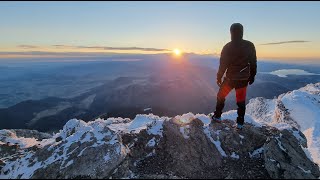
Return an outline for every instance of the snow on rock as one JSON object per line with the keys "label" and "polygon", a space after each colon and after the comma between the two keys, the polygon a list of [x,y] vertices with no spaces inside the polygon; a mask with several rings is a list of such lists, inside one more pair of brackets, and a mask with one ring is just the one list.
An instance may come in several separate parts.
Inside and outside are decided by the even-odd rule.
{"label": "snow on rock", "polygon": [[187,139],[189,138],[189,126],[187,125],[185,126],[180,127],[180,131],[184,138]]}
{"label": "snow on rock", "polygon": [[[305,178],[309,179],[318,178],[320,174],[319,168],[316,164],[309,160],[301,147],[299,147],[299,141],[295,137],[289,130],[285,129],[276,134],[269,138],[268,143],[265,143],[263,147],[264,151],[264,159],[272,159],[275,161],[265,161],[265,165],[268,172],[272,178],[296,179],[305,179]],[[310,170],[310,173],[307,173],[303,170]],[[299,166],[304,169],[299,169],[298,166]]]}
{"label": "snow on rock", "polygon": [[252,119],[253,117],[255,121],[261,123],[266,123],[270,124],[273,123],[273,117],[275,112],[275,108],[276,100],[274,99],[271,100],[262,98],[263,97],[257,97],[259,98],[250,99],[248,104],[246,107],[246,113],[251,115]]}
{"label": "snow on rock", "polygon": [[[142,114],[138,114],[131,122],[128,122],[122,119],[123,123],[119,122],[120,120],[121,122],[120,117],[116,120],[120,123],[113,123],[108,126],[110,129],[116,132],[129,133],[139,133],[142,129],[147,129],[148,133],[156,135],[161,135],[162,133],[162,124],[164,120],[168,120],[170,118],[166,117],[161,117],[151,114],[146,115]],[[108,118],[107,121],[112,121],[113,119]]]}
{"label": "snow on rock", "polygon": [[203,122],[205,124],[203,125],[207,125],[210,124],[211,120],[210,117],[204,114],[197,114],[196,113],[195,118],[197,118]]}
{"label": "snow on rock", "polygon": [[40,143],[36,138],[32,138],[18,137],[15,132],[9,130],[3,129],[5,130],[0,130],[0,141],[2,144],[6,144],[8,143],[12,145],[16,144],[20,146],[20,148],[27,148],[31,147]]}
{"label": "snow on rock", "polygon": [[148,140],[147,146],[150,147],[154,147],[156,144],[156,140],[154,136],[149,142]]}
{"label": "snow on rock", "polygon": [[218,135],[217,140],[214,140],[212,137],[211,132],[208,125],[204,127],[204,132],[211,142],[215,145],[217,149],[223,157],[227,157],[226,152],[222,149],[220,139],[219,141],[219,137]]}
{"label": "snow on rock", "polygon": [[299,129],[303,133],[307,140],[307,144],[306,155],[311,158],[314,162],[320,165],[320,83],[313,84],[309,84],[302,88],[285,93],[281,95],[276,99],[265,99],[260,97],[251,99],[246,107],[246,113],[252,117],[257,123],[264,125],[272,126],[281,129],[291,129],[296,138],[299,140],[303,139],[300,134],[296,131],[294,129]]}
{"label": "snow on rock", "polygon": [[187,124],[191,122],[195,117],[193,113],[189,112],[189,113],[181,115],[182,116],[178,115],[174,118],[177,119],[179,119],[180,122],[184,124]]}
{"label": "snow on rock", "polygon": [[303,132],[307,139],[308,149],[314,162],[320,164],[320,83],[315,84],[310,84],[304,87],[294,91],[287,93],[281,97],[281,99],[286,108],[290,111],[290,114],[294,121],[298,123],[302,132]]}
{"label": "snow on rock", "polygon": [[[235,110],[231,110],[227,112],[224,112],[221,116],[222,119],[227,119],[231,120],[236,121],[238,114],[237,116],[237,111]],[[249,123],[255,126],[260,127],[263,125],[258,121],[256,121],[253,117],[248,114],[246,114],[245,117],[245,123]]]}
{"label": "snow on rock", "polygon": [[[0,178],[35,178],[39,177],[54,178],[58,175],[65,177],[72,177],[84,175],[89,175],[93,177],[101,177],[98,171],[103,169],[102,175],[106,176],[108,172],[124,158],[128,152],[128,149],[121,143],[121,138],[107,127],[110,122],[100,119],[87,123],[81,120],[71,119],[66,124],[60,132],[54,135],[51,139],[43,140],[40,144],[43,148],[36,152],[30,151],[23,157],[15,161],[7,163],[3,168],[0,175]],[[107,158],[105,154],[109,154],[108,162],[104,162]],[[90,167],[86,165],[90,163]]]}
{"label": "snow on rock", "polygon": [[262,147],[259,148],[255,150],[251,153],[249,152],[250,159],[251,158],[260,157],[260,155],[264,152],[264,148]]}
{"label": "snow on rock", "polygon": [[[218,139],[216,140],[213,139],[211,134],[212,132],[209,127],[210,121],[211,123],[210,117],[204,114],[198,114],[194,115],[193,113],[189,112],[189,113],[181,115],[175,116],[175,117],[181,125],[180,129],[179,129],[184,138],[187,139],[189,138],[189,131],[190,126],[189,125],[185,125],[191,123],[194,119],[198,119],[202,121],[203,125],[203,131],[205,134],[209,139],[216,147],[217,149],[223,157],[227,157],[226,153],[225,152],[221,147],[221,143],[218,136]],[[220,132],[218,131],[219,132],[214,132],[216,133]]]}
{"label": "snow on rock", "polygon": [[148,134],[151,135],[151,134],[154,135],[158,135],[162,137],[162,133],[163,129],[162,130],[163,126],[163,123],[164,121],[170,119],[166,117],[163,118],[157,119],[153,121],[147,129]]}
{"label": "snow on rock", "polygon": [[208,116],[204,114],[195,114],[195,115],[191,112],[189,112],[189,113],[181,115],[175,116],[176,119],[180,119],[181,122],[185,124],[189,123],[194,119],[198,119],[202,121],[204,125],[206,125],[210,124],[211,121],[209,116]]}
{"label": "snow on rock", "polygon": [[302,169],[304,173],[306,173],[310,174],[311,172],[312,171],[308,170],[307,171],[302,168],[303,167],[298,166],[299,169],[300,167],[301,171]]}
{"label": "snow on rock", "polygon": [[239,159],[239,155],[238,155],[234,152],[233,151],[230,157],[235,159]]}

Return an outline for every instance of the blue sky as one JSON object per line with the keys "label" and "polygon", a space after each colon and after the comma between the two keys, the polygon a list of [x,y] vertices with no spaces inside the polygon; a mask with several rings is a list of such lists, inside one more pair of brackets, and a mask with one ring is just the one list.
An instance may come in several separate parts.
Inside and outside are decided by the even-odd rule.
{"label": "blue sky", "polygon": [[[1,25],[0,32],[0,51],[5,52],[27,51],[18,47],[20,45],[32,45],[38,47],[32,50],[43,51],[58,51],[51,45],[86,46],[131,47],[170,49],[178,48],[187,52],[219,54],[224,44],[230,40],[229,28],[232,23],[239,22],[243,24],[245,30],[244,38],[249,40],[256,44],[257,54],[263,57],[316,58],[320,57],[320,20],[320,2],[195,2],[100,2],[83,2],[0,2],[0,21]],[[301,40],[309,42],[274,45],[261,45],[259,44]]]}

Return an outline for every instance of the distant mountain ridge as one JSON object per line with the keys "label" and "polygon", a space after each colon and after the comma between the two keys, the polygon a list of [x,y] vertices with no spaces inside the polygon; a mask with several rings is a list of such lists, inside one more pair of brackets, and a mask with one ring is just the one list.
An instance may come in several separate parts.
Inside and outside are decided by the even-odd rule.
{"label": "distant mountain ridge", "polygon": [[[37,100],[31,100],[23,101],[10,107],[0,109],[0,129],[35,129],[44,132],[55,132],[62,128],[67,121],[72,118],[82,119],[87,122],[101,116],[108,118],[116,116],[126,118],[133,118],[138,114],[144,113],[143,109],[150,107],[152,108],[152,113],[161,116],[172,116],[189,112],[200,113],[208,113],[213,111],[216,101],[216,95],[219,88],[216,84],[215,79],[216,71],[213,66],[205,65],[213,59],[198,59],[194,57],[194,59],[183,63],[155,60],[154,65],[150,62],[130,65],[128,64],[121,68],[123,64],[111,64],[114,70],[103,74],[106,64],[100,63],[88,65],[89,69],[101,65],[98,69],[91,70],[84,73],[93,77],[102,78],[107,75],[124,71],[123,73],[131,72],[135,72],[136,75],[118,77],[112,80],[104,81],[101,85],[92,87],[82,93],[71,98],[61,98],[53,97]],[[273,98],[278,95],[299,87],[304,86],[306,83],[315,81],[313,76],[292,76],[283,78],[268,74],[260,74],[258,73],[254,84],[248,86],[247,103],[251,98],[258,97]],[[236,109],[235,96],[234,91],[227,97],[225,110],[229,110]],[[71,71],[72,74],[77,74],[78,70],[82,71],[86,68],[84,65],[70,66],[63,67],[63,72]],[[69,86],[64,80],[62,84]],[[54,88],[50,88],[51,92],[56,90]],[[82,91],[80,88],[75,94]],[[1,97],[8,98],[5,96],[0,94]]]}

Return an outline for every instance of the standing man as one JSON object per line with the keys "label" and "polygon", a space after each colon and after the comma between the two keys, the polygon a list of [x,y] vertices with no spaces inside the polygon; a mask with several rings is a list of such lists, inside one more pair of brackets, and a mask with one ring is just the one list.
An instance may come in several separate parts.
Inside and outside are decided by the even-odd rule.
{"label": "standing man", "polygon": [[[221,53],[219,69],[217,75],[217,83],[220,88],[217,96],[217,100],[216,109],[212,117],[212,121],[221,121],[221,116],[225,101],[226,97],[233,88],[236,92],[236,100],[238,108],[237,111],[238,116],[237,119],[237,129],[242,129],[244,123],[245,109],[246,90],[249,82],[250,86],[254,81],[257,69],[257,60],[255,47],[253,43],[249,41],[243,39],[243,26],[239,23],[233,23],[230,28],[231,37],[231,41],[224,46]],[[226,70],[226,75],[224,79],[222,83],[222,78],[225,72]]]}

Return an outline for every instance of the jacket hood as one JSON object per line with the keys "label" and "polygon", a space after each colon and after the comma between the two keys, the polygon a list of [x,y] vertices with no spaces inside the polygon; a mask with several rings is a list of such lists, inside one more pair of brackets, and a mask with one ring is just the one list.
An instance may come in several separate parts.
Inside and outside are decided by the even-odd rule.
{"label": "jacket hood", "polygon": [[230,28],[231,38],[232,41],[242,40],[243,38],[243,26],[239,23],[235,23],[233,24],[232,24]]}

